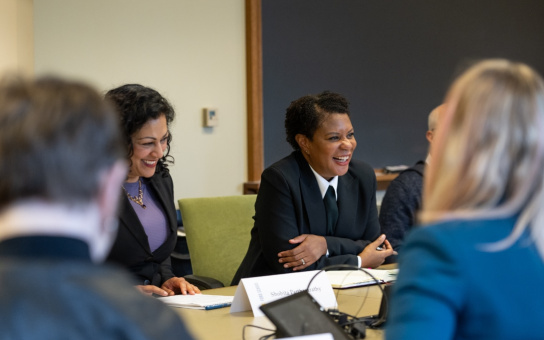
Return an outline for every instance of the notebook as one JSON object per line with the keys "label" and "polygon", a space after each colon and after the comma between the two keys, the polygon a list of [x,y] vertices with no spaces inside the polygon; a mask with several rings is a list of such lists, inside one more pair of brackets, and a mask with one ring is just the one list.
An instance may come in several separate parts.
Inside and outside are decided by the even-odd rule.
{"label": "notebook", "polygon": [[374,285],[372,284],[393,282],[396,280],[398,269],[382,270],[384,269],[364,269],[369,273],[376,278],[378,282],[368,274],[360,270],[351,270],[327,271],[326,273],[333,288],[349,288],[368,285]]}

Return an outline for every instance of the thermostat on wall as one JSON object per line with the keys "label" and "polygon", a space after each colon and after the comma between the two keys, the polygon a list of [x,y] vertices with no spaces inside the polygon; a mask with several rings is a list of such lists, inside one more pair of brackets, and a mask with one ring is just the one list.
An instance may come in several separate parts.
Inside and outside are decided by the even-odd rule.
{"label": "thermostat on wall", "polygon": [[204,126],[206,127],[210,127],[217,126],[218,122],[217,109],[213,108],[205,108],[203,109],[204,117]]}

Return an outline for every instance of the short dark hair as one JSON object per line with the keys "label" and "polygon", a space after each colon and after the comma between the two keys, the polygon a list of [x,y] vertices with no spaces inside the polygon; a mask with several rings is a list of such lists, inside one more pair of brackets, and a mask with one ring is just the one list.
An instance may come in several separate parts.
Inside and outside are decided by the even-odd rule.
{"label": "short dark hair", "polygon": [[105,96],[108,101],[112,103],[118,113],[125,143],[126,149],[126,156],[129,161],[134,152],[132,138],[133,134],[137,132],[150,120],[157,119],[163,115],[166,119],[168,131],[167,146],[164,156],[159,160],[156,168],[156,172],[168,171],[168,164],[173,162],[173,157],[169,155],[172,136],[170,132],[170,126],[175,117],[175,111],[169,102],[158,92],[154,89],[137,84],[126,84],[108,91]]}
{"label": "short dark hair", "polygon": [[315,132],[329,114],[336,113],[340,113],[349,115],[349,104],[346,98],[339,94],[329,91],[325,91],[316,95],[308,95],[300,98],[292,102],[286,111],[285,125],[287,142],[292,146],[294,150],[301,150],[295,138],[296,134],[301,134],[312,140]]}
{"label": "short dark hair", "polygon": [[0,209],[20,200],[37,198],[46,201],[70,204],[75,203],[88,202],[98,194],[100,176],[101,172],[123,158],[119,129],[113,109],[105,103],[102,97],[96,90],[80,82],[70,81],[48,76],[31,81],[16,77],[3,80],[0,85]]}

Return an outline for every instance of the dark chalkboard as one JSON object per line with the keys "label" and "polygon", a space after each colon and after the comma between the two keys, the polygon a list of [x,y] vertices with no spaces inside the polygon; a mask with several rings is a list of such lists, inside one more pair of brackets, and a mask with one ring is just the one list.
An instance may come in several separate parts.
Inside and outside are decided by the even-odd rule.
{"label": "dark chalkboard", "polygon": [[329,90],[341,93],[347,97],[351,104],[352,121],[358,143],[354,156],[369,163],[376,168],[387,165],[410,164],[425,157],[428,148],[425,136],[428,112],[441,103],[452,78],[470,63],[485,58],[505,58],[525,62],[544,74],[544,1],[540,0],[262,0],[263,55],[264,157],[266,166],[289,154],[292,150],[285,140],[284,123],[285,110],[292,100],[304,95]]}

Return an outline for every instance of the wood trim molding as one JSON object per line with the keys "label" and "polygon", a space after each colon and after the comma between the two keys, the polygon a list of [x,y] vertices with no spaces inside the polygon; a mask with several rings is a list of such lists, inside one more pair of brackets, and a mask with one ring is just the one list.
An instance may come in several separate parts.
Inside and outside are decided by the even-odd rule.
{"label": "wood trim molding", "polygon": [[245,0],[246,22],[246,59],[247,103],[247,141],[248,163],[248,182],[258,182],[264,167],[263,130],[263,99],[262,52],[262,36],[261,13],[261,0]]}

